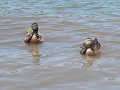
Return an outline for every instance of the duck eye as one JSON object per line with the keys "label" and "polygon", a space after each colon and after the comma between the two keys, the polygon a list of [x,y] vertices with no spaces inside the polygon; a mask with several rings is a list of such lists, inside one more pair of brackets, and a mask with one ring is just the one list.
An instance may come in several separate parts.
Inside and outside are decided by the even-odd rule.
{"label": "duck eye", "polygon": [[39,29],[38,28],[38,26],[37,25],[33,25],[31,26],[33,30]]}

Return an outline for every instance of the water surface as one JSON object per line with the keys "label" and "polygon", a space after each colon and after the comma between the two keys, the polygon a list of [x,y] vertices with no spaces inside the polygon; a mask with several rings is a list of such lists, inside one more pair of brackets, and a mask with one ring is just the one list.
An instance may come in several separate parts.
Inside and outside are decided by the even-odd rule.
{"label": "water surface", "polygon": [[[0,90],[61,90],[97,90],[95,89],[102,90],[100,89],[107,90],[105,89],[114,90],[119,90],[120,86],[120,52],[120,0],[4,0],[0,0],[0,61]],[[80,55],[80,44],[88,37],[97,37],[102,45],[101,56],[94,58],[86,58]],[[37,45],[27,45],[23,42],[26,31],[33,22],[38,22],[40,30],[45,41],[44,43]]]}

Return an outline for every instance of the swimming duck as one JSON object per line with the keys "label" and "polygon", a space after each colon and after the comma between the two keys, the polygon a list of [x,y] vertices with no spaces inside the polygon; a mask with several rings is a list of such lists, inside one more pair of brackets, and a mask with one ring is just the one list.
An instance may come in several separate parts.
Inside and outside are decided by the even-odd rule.
{"label": "swimming duck", "polygon": [[80,48],[80,53],[83,55],[91,56],[95,56],[99,51],[101,46],[100,43],[99,43],[97,38],[96,37],[93,41],[91,38],[87,38],[83,44],[82,45],[81,50]]}
{"label": "swimming duck", "polygon": [[43,42],[43,40],[41,34],[38,30],[39,28],[38,29],[38,24],[36,23],[32,23],[31,27],[27,32],[27,34],[24,40],[24,42],[29,43],[38,43]]}

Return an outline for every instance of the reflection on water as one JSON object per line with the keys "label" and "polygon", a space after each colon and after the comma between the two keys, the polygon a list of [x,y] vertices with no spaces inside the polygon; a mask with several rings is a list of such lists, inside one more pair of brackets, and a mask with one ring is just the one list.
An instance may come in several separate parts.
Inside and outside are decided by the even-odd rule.
{"label": "reflection on water", "polygon": [[93,65],[94,61],[100,58],[101,56],[101,52],[99,52],[94,56],[90,56],[86,55],[83,57],[87,60],[84,64],[83,62],[83,67],[81,67],[86,69]]}
{"label": "reflection on water", "polygon": [[87,60],[87,62],[85,63],[83,63],[83,68],[87,69],[88,67],[92,66],[92,65],[94,61],[92,60]]}
{"label": "reflection on water", "polygon": [[29,46],[28,47],[32,49],[32,53],[31,51],[33,58],[33,63],[34,63],[38,64],[40,60],[40,56],[38,46],[40,44],[25,44]]}

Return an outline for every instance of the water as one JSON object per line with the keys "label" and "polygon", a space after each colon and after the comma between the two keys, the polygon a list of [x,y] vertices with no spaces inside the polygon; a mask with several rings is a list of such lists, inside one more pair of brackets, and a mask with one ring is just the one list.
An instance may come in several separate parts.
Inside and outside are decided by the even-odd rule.
{"label": "water", "polygon": [[[61,90],[97,90],[95,89],[102,90],[100,89],[107,90],[105,89],[114,90],[120,90],[120,84],[120,50],[120,0],[4,0],[0,0],[0,90]],[[86,58],[80,55],[80,44],[88,37],[97,37],[102,45],[102,51],[100,56],[95,58]],[[45,40],[45,42],[41,44],[37,45],[27,45],[23,42],[26,31],[33,22],[37,22],[39,24],[40,32],[44,35],[42,35]]]}

